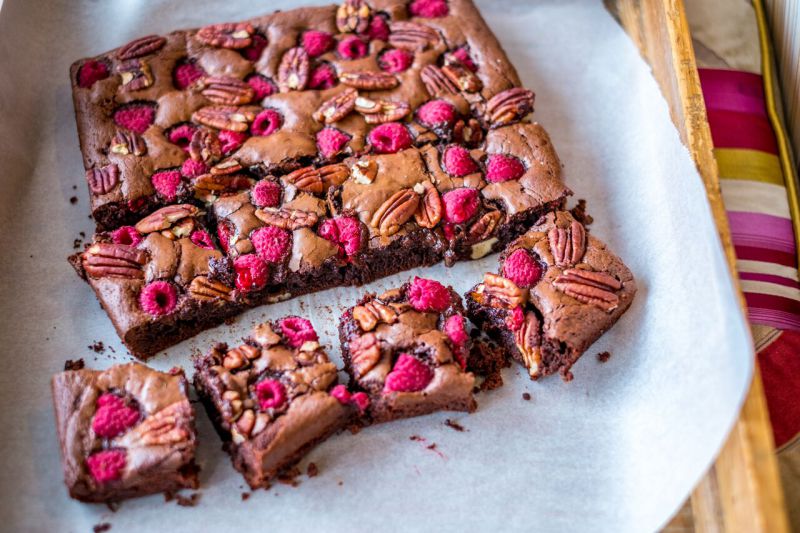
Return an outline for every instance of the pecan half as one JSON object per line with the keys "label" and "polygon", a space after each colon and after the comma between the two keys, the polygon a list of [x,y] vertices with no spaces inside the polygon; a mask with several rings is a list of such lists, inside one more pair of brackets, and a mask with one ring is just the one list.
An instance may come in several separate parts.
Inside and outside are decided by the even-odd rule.
{"label": "pecan half", "polygon": [[566,270],[553,281],[553,286],[559,290],[581,302],[597,307],[607,312],[613,311],[619,304],[619,297],[613,292],[622,288],[622,284],[614,277],[606,273],[572,268]]}
{"label": "pecan half", "polygon": [[362,0],[345,0],[338,8],[336,14],[336,25],[338,30],[342,33],[362,33],[367,30],[370,21],[371,11],[368,5]]}
{"label": "pecan half", "polygon": [[218,129],[223,129],[241,132],[247,131],[250,123],[255,119],[255,111],[251,108],[222,105],[213,105],[201,108],[193,113],[192,120],[203,125]]}
{"label": "pecan half", "polygon": [[533,111],[534,99],[534,93],[528,89],[517,87],[500,92],[495,95],[487,102],[486,109],[486,116],[491,127],[494,128],[512,123],[522,119]]}
{"label": "pecan half", "polygon": [[420,72],[420,77],[428,92],[433,97],[441,97],[449,94],[453,95],[459,93],[459,89],[457,85],[445,75],[439,67],[435,65],[426,65]]}
{"label": "pecan half", "polygon": [[309,56],[303,47],[295,47],[288,50],[282,57],[278,70],[278,84],[280,92],[299,91],[303,90],[308,82],[310,69],[310,63]]}
{"label": "pecan half", "polygon": [[389,44],[394,47],[416,52],[424,51],[425,49],[438,43],[440,39],[439,33],[432,27],[418,23],[409,21],[397,21],[390,24]]}
{"label": "pecan half", "polygon": [[166,42],[166,38],[156,35],[151,35],[134,40],[118,49],[116,56],[119,60],[128,60],[136,58],[156,52],[164,46]]}
{"label": "pecan half", "polygon": [[242,80],[229,76],[211,76],[203,79],[201,94],[213,102],[218,104],[233,105],[243,105],[251,102],[255,95],[253,88]]}
{"label": "pecan half", "polygon": [[91,192],[97,195],[109,193],[119,182],[119,169],[116,164],[110,164],[99,168],[93,168],[86,171],[86,177]]}
{"label": "pecan half", "polygon": [[482,241],[492,236],[503,217],[503,213],[498,210],[492,210],[482,215],[476,222],[471,225],[467,231],[467,235],[470,241]]}
{"label": "pecan half", "polygon": [[145,155],[147,151],[147,147],[143,138],[138,134],[134,132],[125,130],[117,130],[111,142],[109,152],[121,155],[131,155],[140,156]]}
{"label": "pecan half", "polygon": [[380,323],[392,324],[398,320],[398,313],[390,306],[376,300],[371,300],[363,305],[355,306],[352,313],[354,319],[359,325],[362,330],[366,332],[371,331]]}
{"label": "pecan half", "polygon": [[397,87],[400,83],[398,78],[392,73],[377,71],[351,71],[340,73],[339,78],[340,82],[347,86],[365,90],[387,90]]}
{"label": "pecan half", "polygon": [[97,278],[112,276],[134,279],[144,278],[142,269],[147,259],[147,253],[128,245],[105,243],[96,243],[86,250],[82,258],[83,269],[90,277]]}
{"label": "pecan half", "polygon": [[154,80],[150,67],[146,61],[139,59],[132,59],[127,61],[122,62],[118,65],[117,70],[121,77],[122,85],[123,89],[129,91],[136,91],[144,89],[151,86]]}
{"label": "pecan half", "polygon": [[322,103],[318,109],[312,115],[315,120],[327,124],[336,122],[344,118],[354,109],[358,95],[357,89],[352,88],[348,88]]}
{"label": "pecan half", "polygon": [[225,160],[218,163],[209,169],[212,175],[224,175],[233,174],[242,170],[244,168],[239,161],[232,158],[230,158]]}
{"label": "pecan half", "polygon": [[368,333],[354,339],[349,342],[350,358],[350,364],[354,377],[357,379],[363,376],[368,372],[376,365],[380,358],[381,353],[380,344],[377,337],[374,333]]}
{"label": "pecan half", "polygon": [[203,127],[198,127],[195,131],[189,144],[189,152],[190,156],[193,160],[203,162],[208,164],[217,161],[222,155],[221,144],[217,135],[213,130]]}
{"label": "pecan half", "polygon": [[419,195],[409,188],[399,190],[395,193],[384,202],[373,215],[370,222],[371,226],[377,229],[380,235],[385,236],[390,236],[399,231],[400,227],[412,217],[416,211],[419,204],[420,199]]}
{"label": "pecan half", "polygon": [[[365,98],[359,98],[356,103],[356,108],[364,117],[365,121],[369,124],[379,124],[397,121],[403,118],[410,113],[411,109],[409,104],[401,101],[381,100],[373,100]],[[359,109],[358,100],[361,100],[362,105]]]}
{"label": "pecan half", "polygon": [[470,93],[474,93],[480,91],[483,86],[481,81],[476,74],[459,62],[452,62],[441,67],[442,73],[454,83],[462,91]]}
{"label": "pecan half", "polygon": [[261,352],[260,349],[247,344],[243,344],[228,351],[223,358],[222,363],[223,367],[229,370],[233,370],[248,365],[250,360],[255,359],[261,356]]}
{"label": "pecan half", "polygon": [[318,222],[318,215],[315,213],[294,209],[262,208],[255,211],[256,217],[264,223],[284,229],[293,230],[305,227],[312,227]]}
{"label": "pecan half", "polygon": [[198,276],[192,280],[188,288],[188,295],[195,300],[204,301],[223,300],[231,302],[235,300],[232,289],[217,281],[214,281],[205,276]]}
{"label": "pecan half", "polygon": [[554,227],[549,230],[548,237],[550,248],[554,259],[555,265],[562,268],[573,266],[579,263],[585,253],[586,245],[586,235],[584,226],[580,223],[573,220],[569,228]]}
{"label": "pecan half", "polygon": [[173,445],[189,440],[190,434],[188,428],[192,414],[192,407],[186,399],[174,403],[147,417],[131,431],[130,435],[125,435],[122,439],[129,440],[128,445],[151,446],[162,446]]}
{"label": "pecan half", "polygon": [[200,210],[195,206],[188,204],[177,204],[164,207],[154,212],[141,220],[135,225],[135,229],[143,234],[147,234],[168,229],[173,226],[176,222],[188,217],[193,217],[199,214]]}
{"label": "pecan half", "polygon": [[246,175],[238,174],[214,174],[208,173],[197,177],[193,181],[195,196],[201,199],[207,198],[210,195],[214,195],[223,192],[229,192],[249,189],[254,184],[254,180]]}
{"label": "pecan half", "polygon": [[434,228],[441,220],[443,215],[444,209],[443,203],[439,192],[435,186],[430,186],[425,192],[414,216],[418,225],[424,228]]}
{"label": "pecan half", "polygon": [[295,186],[297,189],[314,194],[321,194],[327,190],[330,186],[337,186],[344,182],[349,176],[348,168],[343,164],[332,164],[317,168],[311,166],[302,168],[283,176],[283,180],[287,183]]}
{"label": "pecan half", "polygon": [[475,146],[481,142],[483,138],[483,132],[477,120],[471,117],[466,123],[463,119],[459,119],[453,127],[453,138],[455,142]]}
{"label": "pecan half", "polygon": [[514,341],[522,357],[524,363],[531,377],[536,377],[539,373],[539,366],[541,363],[541,332],[540,322],[534,311],[528,311],[525,316],[522,326],[514,332]]}
{"label": "pecan half", "polygon": [[[495,274],[490,273],[486,273],[484,277],[484,282],[482,285],[482,295],[488,298],[488,306],[511,309],[526,303],[528,296],[528,291],[519,287],[511,280]],[[478,290],[481,291],[481,286]]]}
{"label": "pecan half", "polygon": [[205,44],[218,47],[233,49],[240,49],[248,47],[252,44],[252,36],[255,31],[252,25],[245,23],[224,23],[204,27],[197,31],[196,38]]}
{"label": "pecan half", "polygon": [[372,159],[362,159],[355,162],[350,168],[350,174],[356,183],[363,185],[369,185],[376,179],[378,171],[378,166],[376,161]]}

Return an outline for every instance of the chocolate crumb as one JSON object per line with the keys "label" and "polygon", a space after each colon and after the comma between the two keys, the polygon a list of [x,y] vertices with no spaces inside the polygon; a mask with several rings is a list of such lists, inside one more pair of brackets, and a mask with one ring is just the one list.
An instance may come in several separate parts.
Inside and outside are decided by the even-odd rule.
{"label": "chocolate crumb", "polygon": [[76,204],[78,202],[78,198],[75,196],[71,196],[69,200],[71,204]]}
{"label": "chocolate crumb", "polygon": [[68,359],[64,364],[64,371],[77,370],[82,370],[85,366],[84,360],[81,358],[74,360]]}
{"label": "chocolate crumb", "polygon": [[72,188],[73,190],[77,190],[77,185],[73,185]]}
{"label": "chocolate crumb", "polygon": [[462,425],[455,421],[450,419],[446,419],[444,423],[445,423],[445,425],[459,432],[463,432],[466,430],[465,429]]}
{"label": "chocolate crumb", "polygon": [[242,501],[246,501],[250,498],[251,494],[252,493],[246,492],[242,492],[241,495],[241,499]]}
{"label": "chocolate crumb", "polygon": [[103,522],[105,523],[96,524],[93,528],[93,532],[96,533],[101,533],[109,531],[111,528],[111,524],[107,522]]}
{"label": "chocolate crumb", "polygon": [[165,502],[169,502],[173,500],[175,497],[175,493],[172,491],[166,491],[163,493]]}
{"label": "chocolate crumb", "polygon": [[80,248],[83,243],[82,239],[78,238],[75,238],[73,242],[73,249],[77,250],[78,249]]}
{"label": "chocolate crumb", "polygon": [[317,466],[314,462],[310,462],[307,467],[307,476],[310,478],[316,477],[318,475],[319,471]]}
{"label": "chocolate crumb", "polygon": [[342,486],[343,485],[343,481],[339,480],[337,484],[340,486]]}
{"label": "chocolate crumb", "polygon": [[570,212],[575,219],[586,227],[593,223],[593,217],[587,213],[586,207],[587,203],[585,199],[579,199],[577,205],[570,210]]}
{"label": "chocolate crumb", "polygon": [[611,353],[607,351],[602,352],[597,354],[597,358],[599,362],[603,363],[607,362],[610,358],[611,357]]}
{"label": "chocolate crumb", "polygon": [[296,479],[301,473],[297,467],[293,467],[286,471],[281,473],[278,478],[278,481],[283,484],[288,485],[295,487],[299,486],[300,482]]}
{"label": "chocolate crumb", "polygon": [[88,344],[88,348],[92,350],[96,353],[101,354],[105,352],[105,346],[103,342],[101,341],[94,341],[93,344],[89,345]]}
{"label": "chocolate crumb", "polygon": [[176,495],[175,498],[177,502],[177,505],[185,507],[195,507],[200,499],[200,493],[193,493],[188,496]]}
{"label": "chocolate crumb", "polygon": [[412,441],[421,441],[425,440],[424,438],[418,435],[413,435],[408,438]]}
{"label": "chocolate crumb", "polygon": [[523,400],[528,401],[530,401],[532,398],[531,394],[527,392],[524,392],[522,395]]}
{"label": "chocolate crumb", "polygon": [[108,501],[110,502],[106,502],[106,505],[111,512],[115,513],[119,510],[120,506],[120,503],[115,501]]}
{"label": "chocolate crumb", "polygon": [[86,233],[84,231],[80,231],[79,234],[81,238],[85,238],[86,237]]}

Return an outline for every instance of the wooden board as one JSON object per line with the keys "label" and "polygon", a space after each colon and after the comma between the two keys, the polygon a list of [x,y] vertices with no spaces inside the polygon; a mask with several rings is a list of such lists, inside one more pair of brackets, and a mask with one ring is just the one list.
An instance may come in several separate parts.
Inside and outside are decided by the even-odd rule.
{"label": "wooden board", "polygon": [[[711,209],[744,312],[747,308],[738,283],[735,256],[727,217],[721,196],[718,171],[692,44],[682,0],[605,0],[607,6],[634,41],[649,64],[670,108],[671,115],[682,140],[689,149],[704,183]],[[724,532],[735,531],[781,533],[790,531],[774,451],[774,443],[760,376],[757,365],[752,384],[739,418],[715,463],[691,495],[692,530],[703,532]],[[679,514],[681,525],[686,523],[685,510]]]}

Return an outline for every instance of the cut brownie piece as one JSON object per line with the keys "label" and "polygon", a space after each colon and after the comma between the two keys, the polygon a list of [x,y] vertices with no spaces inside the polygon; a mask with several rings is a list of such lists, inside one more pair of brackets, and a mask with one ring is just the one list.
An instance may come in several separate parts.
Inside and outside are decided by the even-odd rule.
{"label": "cut brownie piece", "polygon": [[566,381],[571,379],[570,368],[595,340],[611,327],[630,306],[636,291],[636,286],[632,273],[603,243],[587,233],[583,225],[568,212],[558,211],[549,214],[527,233],[513,242],[501,255],[499,274],[486,273],[484,282],[471,289],[466,296],[468,317],[504,348],[506,353],[525,366],[533,379],[559,371]]}
{"label": "cut brownie piece", "polygon": [[287,317],[274,322],[266,322],[255,327],[250,337],[240,346],[230,349],[224,344],[217,345],[207,354],[195,358],[195,386],[231,457],[235,468],[242,473],[251,488],[268,487],[271,480],[300,460],[312,447],[340,429],[367,407],[368,399],[365,394],[352,394],[342,385],[337,385],[337,369],[318,342],[317,334],[308,320],[300,317]]}
{"label": "cut brownie piece", "polygon": [[372,422],[382,422],[400,418],[422,415],[441,410],[474,411],[477,405],[473,397],[474,376],[464,370],[470,347],[470,338],[466,331],[461,298],[450,287],[445,287],[436,281],[415,277],[411,282],[377,296],[369,294],[341,316],[339,334],[345,366],[354,388],[366,392],[370,399],[368,413]]}
{"label": "cut brownie piece", "polygon": [[197,438],[194,423],[194,410],[187,396],[188,383],[181,369],[167,373],[159,372],[137,362],[114,366],[104,371],[84,369],[65,371],[54,376],[51,381],[57,430],[60,443],[65,482],[72,497],[86,502],[109,502],[137,496],[198,486],[197,468],[194,462]]}

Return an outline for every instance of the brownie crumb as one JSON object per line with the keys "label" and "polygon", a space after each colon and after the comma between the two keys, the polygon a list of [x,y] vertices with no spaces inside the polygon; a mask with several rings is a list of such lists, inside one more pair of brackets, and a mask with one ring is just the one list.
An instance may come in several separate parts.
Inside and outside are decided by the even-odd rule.
{"label": "brownie crumb", "polygon": [[532,398],[531,394],[527,392],[524,392],[522,395],[522,399],[526,401],[530,401]]}
{"label": "brownie crumb", "polygon": [[188,497],[179,494],[175,496],[176,502],[177,500],[177,505],[185,507],[195,507],[199,501],[200,497],[200,493],[191,493]]}
{"label": "brownie crumb", "polygon": [[462,425],[455,421],[451,419],[446,419],[444,423],[445,423],[445,425],[459,432],[463,432],[466,430]]}
{"label": "brownie crumb", "polygon": [[96,353],[101,354],[105,352],[105,346],[103,342],[101,341],[94,341],[93,344],[89,345],[88,344],[88,348]]}
{"label": "brownie crumb", "polygon": [[422,437],[418,435],[413,435],[409,437],[409,440],[414,441],[422,441],[426,440]]}
{"label": "brownie crumb", "polygon": [[484,391],[497,389],[503,385],[503,381],[501,373],[502,368],[510,366],[510,363],[505,355],[504,350],[495,344],[485,339],[477,339],[473,344],[468,358],[467,369],[475,374],[484,378],[478,387],[479,391]]}
{"label": "brownie crumb", "polygon": [[299,486],[300,482],[296,478],[301,474],[300,470],[296,467],[292,467],[292,468],[280,474],[278,478],[278,481],[283,484],[288,485],[295,487]]}
{"label": "brownie crumb", "polygon": [[74,360],[68,359],[64,364],[64,370],[66,371],[77,370],[82,370],[85,366],[84,360],[81,358]]}
{"label": "brownie crumb", "polygon": [[337,486],[341,486],[343,485],[343,481],[339,480],[337,484],[339,485]]}
{"label": "brownie crumb", "polygon": [[246,501],[250,498],[251,494],[250,492],[242,492],[241,495],[241,499],[242,501]]}
{"label": "brownie crumb", "polygon": [[96,533],[101,533],[109,531],[111,528],[111,524],[107,522],[103,522],[105,523],[96,524],[93,528],[93,532]]}
{"label": "brownie crumb", "polygon": [[116,501],[109,501],[105,503],[107,504],[106,505],[111,512],[115,513],[119,510],[120,506],[120,503]]}
{"label": "brownie crumb", "polygon": [[83,240],[79,238],[77,238],[73,240],[73,249],[77,250],[78,249],[80,248],[83,243]]}
{"label": "brownie crumb", "polygon": [[317,466],[314,462],[310,462],[307,467],[307,476],[310,478],[316,477],[318,475],[319,471]]}
{"label": "brownie crumb", "polygon": [[597,358],[599,362],[603,363],[607,362],[610,358],[611,357],[611,353],[607,351],[602,352],[597,354]]}
{"label": "brownie crumb", "polygon": [[80,231],[79,234],[79,235],[81,238],[85,238],[86,237],[86,233],[84,231]]}
{"label": "brownie crumb", "polygon": [[75,204],[79,201],[78,200],[77,196],[71,196],[69,200],[71,204]]}
{"label": "brownie crumb", "polygon": [[586,209],[587,203],[585,199],[579,199],[578,204],[570,210],[570,214],[579,222],[585,226],[588,226],[593,223],[593,217],[589,215]]}

